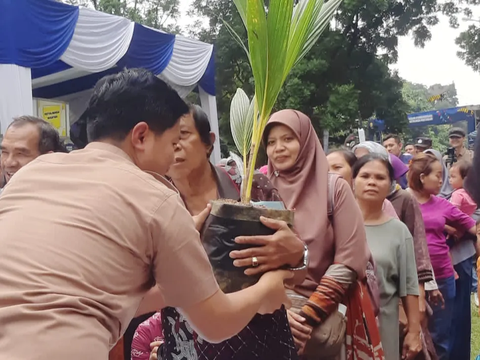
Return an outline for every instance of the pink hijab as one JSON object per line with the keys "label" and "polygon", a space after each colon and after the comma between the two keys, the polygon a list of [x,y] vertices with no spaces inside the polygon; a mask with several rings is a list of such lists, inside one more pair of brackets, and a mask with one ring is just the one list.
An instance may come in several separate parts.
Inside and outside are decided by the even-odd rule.
{"label": "pink hijab", "polygon": [[[326,156],[309,118],[301,112],[293,110],[283,110],[272,114],[264,133],[264,144],[269,131],[274,124],[281,124],[290,128],[296,135],[300,143],[300,152],[294,166],[287,171],[276,172],[271,162],[268,163],[268,176],[274,187],[278,189],[288,209],[295,209],[295,229],[302,240],[307,243],[323,238],[329,222],[327,212],[327,191],[329,167]],[[312,214],[315,214],[315,221],[312,221]]]}

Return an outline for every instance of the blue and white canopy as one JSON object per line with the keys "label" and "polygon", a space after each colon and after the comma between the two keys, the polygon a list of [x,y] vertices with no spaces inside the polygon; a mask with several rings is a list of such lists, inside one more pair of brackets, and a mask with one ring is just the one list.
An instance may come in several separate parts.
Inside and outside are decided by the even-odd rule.
{"label": "blue and white canopy", "polygon": [[185,96],[198,86],[200,92],[207,98],[215,96],[214,76],[213,45],[167,33],[138,24],[124,18],[81,7],[72,6],[51,0],[0,0],[0,117],[3,132],[13,116],[31,113],[32,96],[40,98],[67,100],[71,103],[76,98],[82,98],[81,104],[85,104],[85,95],[102,76],[114,73],[125,67],[133,68],[138,67],[149,69],[167,82],[178,91],[181,96]]}

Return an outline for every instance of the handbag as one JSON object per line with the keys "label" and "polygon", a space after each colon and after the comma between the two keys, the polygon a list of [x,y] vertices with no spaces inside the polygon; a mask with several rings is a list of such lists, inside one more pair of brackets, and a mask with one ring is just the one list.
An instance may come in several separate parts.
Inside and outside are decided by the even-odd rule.
{"label": "handbag", "polygon": [[[367,264],[366,271],[367,287],[371,302],[372,302],[375,317],[378,316],[380,308],[380,293],[376,275],[376,266],[372,258]],[[330,223],[333,228],[333,216],[335,208],[334,196],[336,181],[340,176],[330,173],[328,173],[328,187],[327,210],[327,215]]]}
{"label": "handbag", "polygon": [[[323,322],[312,329],[311,337],[307,342],[304,349],[303,356],[308,360],[318,360],[331,358],[340,354],[343,345],[345,341],[347,319],[345,315],[339,311],[335,311]],[[290,310],[298,314],[299,314],[302,308],[308,300],[308,298],[295,292],[292,290],[286,290],[288,296],[292,303]]]}

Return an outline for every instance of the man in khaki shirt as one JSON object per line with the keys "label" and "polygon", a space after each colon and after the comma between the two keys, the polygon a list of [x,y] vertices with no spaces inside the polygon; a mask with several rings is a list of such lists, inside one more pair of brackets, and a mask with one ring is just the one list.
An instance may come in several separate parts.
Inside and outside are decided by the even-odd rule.
{"label": "man in khaki shirt", "polygon": [[[190,215],[182,205],[174,188],[162,178],[173,160],[174,145],[179,139],[178,119],[189,110],[177,93],[147,70],[133,69],[106,77],[97,84],[87,110],[91,143],[84,149],[67,154],[61,153],[42,155],[18,171],[7,185],[0,199],[0,358],[11,360],[107,359],[109,350],[117,341],[133,316],[143,296],[156,282],[161,291],[164,303],[158,306],[177,306],[194,328],[206,339],[213,342],[221,341],[239,332],[257,312],[270,313],[287,301],[282,281],[291,277],[291,272],[277,271],[265,273],[257,284],[240,292],[226,295],[220,291]],[[208,209],[197,220],[200,224],[208,213]]]}
{"label": "man in khaki shirt", "polygon": [[[473,161],[473,150],[468,150],[465,146],[465,142],[466,132],[462,128],[454,127],[449,130],[449,143],[451,147],[455,149],[455,153],[456,161]],[[448,155],[444,155],[443,159],[448,168],[452,165]]]}

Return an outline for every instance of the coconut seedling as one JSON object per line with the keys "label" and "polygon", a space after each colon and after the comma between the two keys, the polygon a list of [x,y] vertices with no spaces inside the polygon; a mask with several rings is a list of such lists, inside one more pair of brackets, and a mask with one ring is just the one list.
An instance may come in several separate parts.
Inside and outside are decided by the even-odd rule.
{"label": "coconut seedling", "polygon": [[233,0],[247,31],[248,45],[243,44],[239,37],[229,25],[225,23],[235,40],[240,43],[247,55],[251,66],[254,80],[255,92],[254,97],[250,100],[243,90],[239,89],[232,100],[230,113],[231,129],[236,147],[243,159],[244,180],[241,197],[242,203],[250,204],[254,171],[264,129],[283,85],[292,68],[303,58],[317,41],[322,33],[328,26],[342,0],[330,0],[325,3],[321,0],[300,0],[295,6],[293,0],[270,0],[267,8],[263,0]]}
{"label": "coconut seedling", "polygon": [[[293,225],[294,211],[273,209],[273,202],[263,202],[264,206],[252,206],[251,201],[252,188],[256,161],[261,142],[263,132],[284,82],[294,65],[304,57],[318,39],[323,30],[327,27],[342,0],[330,0],[325,4],[320,0],[301,0],[294,6],[294,0],[270,0],[267,8],[263,0],[234,0],[247,31],[248,39],[248,47],[241,43],[240,38],[226,22],[225,25],[244,48],[251,64],[255,85],[255,93],[251,100],[242,89],[238,89],[232,100],[230,113],[231,129],[234,141],[239,153],[243,157],[243,161],[237,161],[237,167],[243,171],[242,179],[241,202],[226,200],[212,201],[212,209],[202,231],[202,243],[208,255],[217,280],[224,292],[232,292],[249,286],[257,281],[260,275],[248,276],[244,274],[244,269],[235,267],[229,255],[232,250],[240,250],[249,246],[237,244],[234,239],[239,236],[270,235],[275,231],[263,225],[259,218],[263,216],[285,221],[289,226]],[[252,257],[252,267],[258,266],[257,258]]]}

